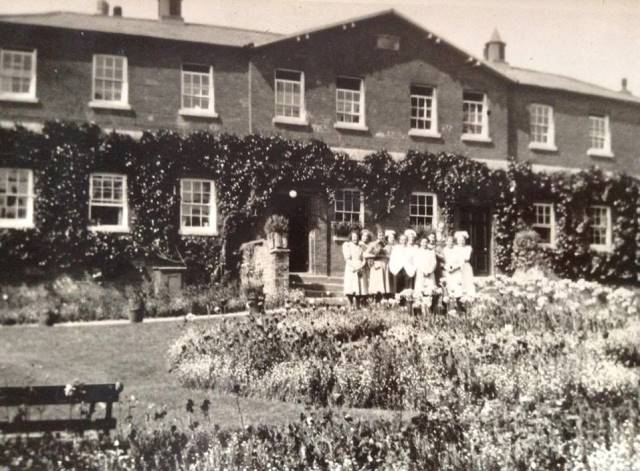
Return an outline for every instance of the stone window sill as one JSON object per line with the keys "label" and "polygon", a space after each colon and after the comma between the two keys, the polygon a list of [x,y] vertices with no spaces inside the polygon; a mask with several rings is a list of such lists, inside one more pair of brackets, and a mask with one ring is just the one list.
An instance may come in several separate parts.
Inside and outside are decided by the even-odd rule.
{"label": "stone window sill", "polygon": [[95,100],[89,101],[89,107],[95,109],[107,109],[129,111],[132,109],[128,103],[112,102]]}
{"label": "stone window sill", "polygon": [[272,124],[279,124],[299,126],[308,126],[310,121],[305,117],[295,117],[275,116],[272,120]]}
{"label": "stone window sill", "polygon": [[98,232],[113,233],[129,233],[130,231],[128,226],[89,226],[88,229],[90,231],[98,233]]}
{"label": "stone window sill", "polygon": [[558,148],[554,145],[550,144],[539,143],[535,142],[531,142],[528,146],[530,150],[545,152],[557,152]]}
{"label": "stone window sill", "polygon": [[192,109],[182,108],[178,111],[180,116],[202,118],[216,119],[220,116],[214,111],[201,109]]}
{"label": "stone window sill", "polygon": [[20,230],[33,229],[35,226],[33,222],[27,221],[4,220],[0,220],[0,229],[16,229]]}
{"label": "stone window sill", "polygon": [[337,122],[334,124],[334,128],[340,130],[358,131],[363,132],[367,132],[369,129],[366,125],[357,123],[347,123]]}
{"label": "stone window sill", "polygon": [[588,247],[592,250],[598,252],[602,252],[607,253],[612,252],[612,246],[608,245],[592,244]]}
{"label": "stone window sill", "polygon": [[461,136],[461,140],[467,142],[489,143],[493,142],[492,141],[490,137],[482,135],[468,134],[464,134]]}
{"label": "stone window sill", "polygon": [[25,103],[28,104],[36,104],[40,103],[39,98],[32,96],[28,96],[16,94],[12,94],[0,94],[0,101],[5,102]]}
{"label": "stone window sill", "polygon": [[610,158],[614,158],[614,154],[610,151],[603,149],[596,149],[592,148],[587,151],[587,156],[597,157]]}
{"label": "stone window sill", "polygon": [[179,234],[185,236],[217,236],[218,234],[217,230],[213,229],[205,228],[182,228],[179,230]]}
{"label": "stone window sill", "polygon": [[413,137],[430,138],[434,138],[438,139],[442,137],[440,132],[436,131],[429,130],[415,129],[411,129],[408,133],[409,136]]}

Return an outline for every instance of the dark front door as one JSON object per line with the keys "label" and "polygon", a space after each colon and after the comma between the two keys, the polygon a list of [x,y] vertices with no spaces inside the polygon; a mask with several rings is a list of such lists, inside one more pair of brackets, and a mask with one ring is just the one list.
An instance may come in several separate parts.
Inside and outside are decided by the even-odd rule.
{"label": "dark front door", "polygon": [[289,220],[289,236],[288,240],[290,252],[289,259],[289,270],[292,272],[307,272],[309,268],[309,219],[308,215],[309,205],[308,197],[298,194],[294,199],[287,195],[278,195],[274,198],[273,213],[286,216]]}
{"label": "dark front door", "polygon": [[460,217],[459,224],[461,230],[465,230],[470,234],[469,243],[472,248],[471,264],[475,275],[489,275],[491,268],[490,250],[491,244],[491,216],[489,208],[477,207],[465,207],[460,209]]}

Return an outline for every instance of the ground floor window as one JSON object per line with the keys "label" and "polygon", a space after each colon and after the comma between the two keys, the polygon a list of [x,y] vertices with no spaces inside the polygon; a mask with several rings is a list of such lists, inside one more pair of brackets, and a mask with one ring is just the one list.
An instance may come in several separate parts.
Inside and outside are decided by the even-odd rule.
{"label": "ground floor window", "polygon": [[534,221],[532,225],[533,229],[540,235],[541,243],[552,246],[555,242],[555,217],[553,204],[545,203],[534,203]]}
{"label": "ground floor window", "polygon": [[346,222],[350,223],[357,222],[364,223],[364,207],[362,195],[360,191],[355,189],[341,189],[336,192],[334,204],[334,222]]}
{"label": "ground floor window", "polygon": [[28,169],[8,168],[0,168],[0,227],[7,228],[24,228],[33,226],[33,171]]}
{"label": "ground floor window", "polygon": [[215,185],[212,180],[186,178],[180,180],[180,188],[181,206],[180,217],[181,221],[180,230],[182,234],[210,235],[216,233],[216,206]]}
{"label": "ground floor window", "polygon": [[607,206],[594,205],[589,207],[589,212],[588,214],[591,221],[590,246],[592,249],[599,250],[610,250],[612,238],[611,231],[611,209]]}
{"label": "ground floor window", "polygon": [[422,192],[412,192],[410,200],[410,225],[414,227],[428,227],[435,228],[437,224],[437,198],[435,194]]}
{"label": "ground floor window", "polygon": [[128,231],[128,216],[127,193],[126,176],[118,174],[95,173],[90,176],[90,191],[89,212],[90,228],[99,231]]}

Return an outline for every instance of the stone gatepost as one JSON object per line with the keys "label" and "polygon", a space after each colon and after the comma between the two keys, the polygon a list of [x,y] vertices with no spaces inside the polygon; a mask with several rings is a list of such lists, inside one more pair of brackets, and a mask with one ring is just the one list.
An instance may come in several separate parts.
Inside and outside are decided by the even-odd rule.
{"label": "stone gatepost", "polygon": [[241,286],[249,282],[249,276],[256,277],[260,280],[264,287],[264,294],[268,296],[277,294],[288,288],[289,284],[289,249],[279,248],[270,248],[264,239],[260,239],[243,244],[240,249],[242,253],[243,262],[243,267],[241,271]]}

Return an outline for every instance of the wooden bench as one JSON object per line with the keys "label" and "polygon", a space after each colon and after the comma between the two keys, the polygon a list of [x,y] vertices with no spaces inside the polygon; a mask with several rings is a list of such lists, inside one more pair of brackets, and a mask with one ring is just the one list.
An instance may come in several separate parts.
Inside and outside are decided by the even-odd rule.
{"label": "wooden bench", "polygon": [[[39,432],[55,432],[66,431],[80,433],[90,430],[96,430],[108,432],[116,427],[116,420],[113,416],[113,403],[118,402],[122,386],[119,382],[115,384],[81,384],[62,386],[6,387],[0,387],[0,407],[16,408],[16,414],[6,422],[1,419],[7,415],[0,412],[0,434],[17,434]],[[30,419],[31,406],[66,405],[77,405],[87,403],[89,412],[82,418],[78,418],[35,420]],[[105,418],[93,418],[96,403],[105,403]]]}

